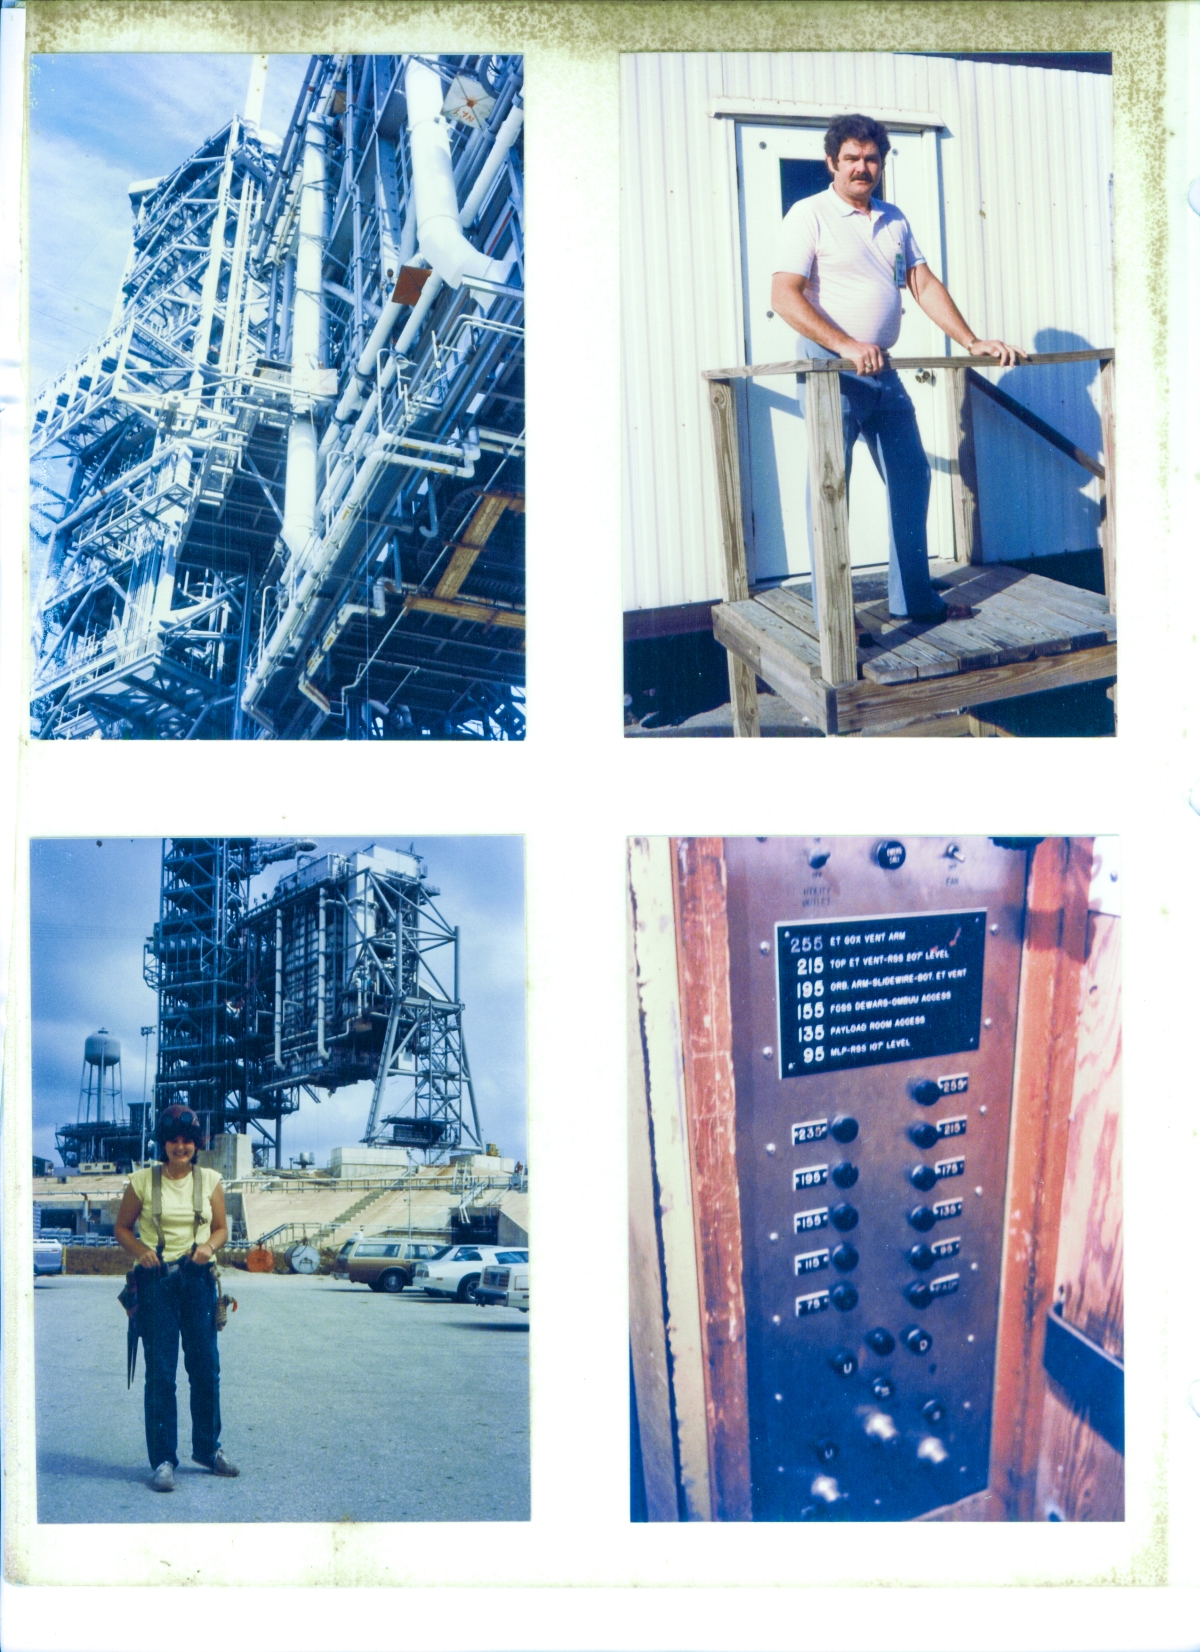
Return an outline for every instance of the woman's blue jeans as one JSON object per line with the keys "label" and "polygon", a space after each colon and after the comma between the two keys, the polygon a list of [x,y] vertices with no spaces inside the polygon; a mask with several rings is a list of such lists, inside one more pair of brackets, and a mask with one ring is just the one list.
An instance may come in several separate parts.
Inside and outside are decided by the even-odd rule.
{"label": "woman's blue jeans", "polygon": [[[913,404],[896,371],[889,368],[875,377],[839,373],[844,441],[846,485],[848,501],[853,448],[861,436],[887,489],[889,512],[888,600],[890,613],[897,616],[934,613],[944,605],[929,579],[926,523],[930,489],[930,467],[923,448]],[[806,488],[806,508],[815,613],[817,603],[810,489]],[[797,383],[801,414],[806,411],[806,380]],[[810,355],[832,360],[832,352],[810,345]]]}
{"label": "woman's blue jeans", "polygon": [[177,1441],[176,1375],[181,1341],[190,1389],[193,1458],[209,1465],[213,1460],[220,1442],[219,1371],[216,1316],[217,1287],[208,1266],[183,1260],[160,1271],[138,1267],[138,1323],[145,1350],[145,1424],[147,1451],[152,1469],[167,1461],[178,1465]]}

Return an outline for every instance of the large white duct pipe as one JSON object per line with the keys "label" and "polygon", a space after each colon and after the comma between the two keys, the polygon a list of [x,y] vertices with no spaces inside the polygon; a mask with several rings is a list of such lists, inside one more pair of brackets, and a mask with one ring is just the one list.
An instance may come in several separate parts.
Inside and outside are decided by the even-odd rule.
{"label": "large white duct pipe", "polygon": [[449,130],[441,111],[444,97],[440,78],[434,70],[413,56],[405,69],[405,89],[419,250],[439,276],[454,289],[468,275],[502,283],[510,266],[489,258],[472,246],[463,234],[453,174]]}
{"label": "large white duct pipe", "polygon": [[322,120],[313,115],[306,124],[292,326],[292,359],[293,414],[288,436],[284,518],[281,535],[291,555],[301,556],[314,535],[316,518],[317,442],[312,417],[311,393],[316,389],[320,368],[323,298],[323,271],[326,231],[325,192],[325,132]]}
{"label": "large white duct pipe", "polygon": [[301,557],[315,534],[316,518],[317,441],[311,413],[295,411],[289,428],[286,461],[284,515],[280,535],[292,557]]}
{"label": "large white duct pipe", "polygon": [[293,388],[307,389],[314,383],[320,364],[323,299],[323,269],[326,233],[325,179],[326,175],[325,133],[323,121],[310,115],[306,128],[296,265],[296,277],[293,309],[292,358]]}

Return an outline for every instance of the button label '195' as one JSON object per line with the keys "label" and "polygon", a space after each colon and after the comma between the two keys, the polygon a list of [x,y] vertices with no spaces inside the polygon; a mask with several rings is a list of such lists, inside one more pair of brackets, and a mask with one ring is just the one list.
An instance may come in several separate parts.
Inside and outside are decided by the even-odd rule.
{"label": "button label '195'", "polygon": [[828,1164],[821,1164],[795,1170],[793,1184],[794,1190],[824,1185],[828,1179]]}

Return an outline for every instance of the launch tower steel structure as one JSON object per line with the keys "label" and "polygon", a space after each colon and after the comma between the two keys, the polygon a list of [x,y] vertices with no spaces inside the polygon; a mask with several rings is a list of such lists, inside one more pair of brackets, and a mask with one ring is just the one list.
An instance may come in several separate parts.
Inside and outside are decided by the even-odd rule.
{"label": "launch tower steel structure", "polygon": [[[146,978],[159,995],[159,1056],[155,1108],[182,1101],[201,1114],[209,1134],[256,1131],[259,1158],[281,1163],[281,1119],[297,1110],[302,1090],[310,1095],[367,1080],[374,1088],[364,1140],[414,1147],[433,1159],[464,1144],[482,1145],[462,1026],[463,1006],[458,995],[458,930],[443,918],[419,856],[375,847],[352,854],[309,858],[311,841],[170,840],[164,844],[160,917],[146,950]],[[298,857],[302,863],[259,902],[251,902],[250,881],[270,863]]]}
{"label": "launch tower steel structure", "polygon": [[133,241],[109,332],[33,401],[35,561],[46,560],[36,617],[33,725],[39,737],[250,738],[521,738],[524,729],[522,63],[514,57],[325,56],[313,58],[282,146],[258,129],[261,94],[168,176],[131,186]]}

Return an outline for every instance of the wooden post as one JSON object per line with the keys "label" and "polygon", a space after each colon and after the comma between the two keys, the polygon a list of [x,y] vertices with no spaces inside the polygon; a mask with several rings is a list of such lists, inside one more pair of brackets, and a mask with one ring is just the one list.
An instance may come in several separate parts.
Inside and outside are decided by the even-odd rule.
{"label": "wooden post", "polygon": [[833,687],[857,680],[853,590],[850,561],[840,377],[836,372],[811,372],[807,374],[806,416],[813,537],[813,586],[817,608],[822,677]]}
{"label": "wooden post", "polygon": [[1005,1503],[1009,1520],[1032,1520],[1047,1381],[1043,1365],[1046,1316],[1053,1304],[1070,1114],[1076,1081],[1076,1046],[1088,927],[1088,897],[1093,855],[1092,839],[1047,838],[1034,850],[1029,871],[1026,922],[1019,993],[1007,1201],[1007,1217],[999,1315],[990,1487]]}
{"label": "wooden post", "polygon": [[[718,491],[718,501],[724,559],[726,601],[733,602],[748,600],[749,594],[748,578],[742,519],[735,392],[728,379],[708,379],[707,384],[712,423]],[[734,737],[758,737],[760,733],[756,680],[753,668],[727,649]]]}
{"label": "wooden post", "polygon": [[972,409],[967,367],[947,367],[943,370],[947,391],[950,437],[950,463],[955,560],[960,563],[978,563],[983,561],[978,501],[977,478]]}
{"label": "wooden post", "polygon": [[[644,1246],[655,1249],[661,1262],[664,1289],[657,1312],[665,1298],[666,1334],[682,1514],[690,1522],[714,1518],[709,1463],[707,1396],[708,1390],[702,1317],[704,1309],[698,1266],[681,1039],[681,1015],[670,842],[662,837],[629,840],[629,881],[632,903],[635,970],[631,986],[637,995],[642,1075],[632,1075],[647,1097],[657,1205],[657,1232],[644,1234]],[[669,1513],[669,1499],[658,1504]]]}
{"label": "wooden post", "polygon": [[1113,385],[1114,362],[1111,358],[1101,363],[1100,375],[1102,443],[1102,461],[1106,476],[1101,486],[1101,501],[1102,505],[1100,531],[1103,560],[1105,590],[1110,612],[1116,614],[1116,520],[1115,497],[1115,437],[1113,413],[1114,390]]}
{"label": "wooden post", "polygon": [[746,1521],[752,1518],[746,1354],[746,1321],[742,1283],[742,1234],[736,1156],[736,1119],[725,863],[721,838],[672,840],[682,1053],[703,1341],[709,1463],[713,1519]]}

